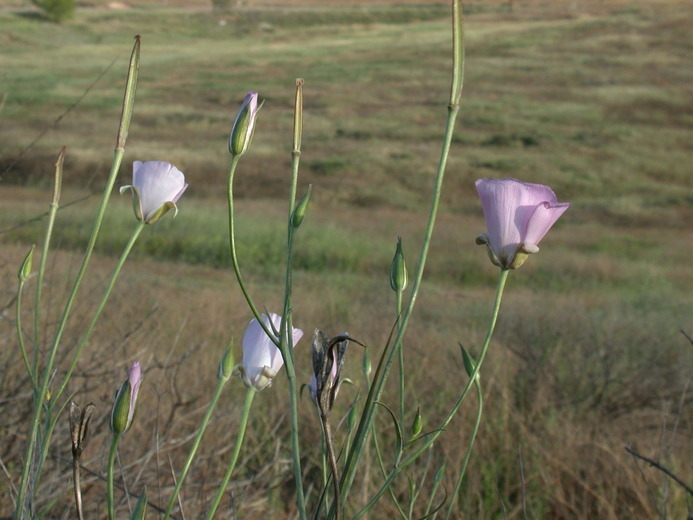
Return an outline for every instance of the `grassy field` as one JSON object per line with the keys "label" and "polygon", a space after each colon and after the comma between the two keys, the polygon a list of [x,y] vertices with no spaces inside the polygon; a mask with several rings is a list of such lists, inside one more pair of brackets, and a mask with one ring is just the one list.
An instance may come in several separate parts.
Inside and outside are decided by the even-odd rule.
{"label": "grassy field", "polygon": [[[433,3],[392,6],[267,7],[248,4],[221,14],[199,3],[170,2],[168,7],[157,2],[129,2],[125,9],[79,9],[74,19],[62,25],[49,24],[32,11],[0,11],[0,295],[3,374],[0,380],[0,458],[13,478],[0,480],[0,517],[11,513],[10,490],[18,478],[30,399],[11,324],[17,268],[29,245],[40,239],[52,165],[60,145],[67,145],[65,187],[46,293],[45,336],[50,337],[68,281],[76,270],[100,189],[109,168],[132,36],[142,34],[142,65],[136,106],[121,179],[128,184],[132,160],[168,160],[185,172],[190,186],[174,222],[167,219],[145,231],[96,331],[72,388],[79,403],[96,402],[98,419],[84,465],[103,475],[110,401],[127,363],[138,358],[147,370],[138,420],[120,450],[130,490],[147,484],[152,501],[164,504],[172,485],[170,462],[178,469],[214,384],[216,364],[230,336],[239,339],[250,317],[229,268],[225,206],[226,139],[240,102],[250,88],[266,98],[252,147],[237,172],[240,259],[257,302],[271,310],[279,308],[294,78],[305,77],[305,127],[299,191],[313,183],[313,200],[297,242],[295,321],[303,330],[348,331],[376,349],[385,342],[395,313],[387,274],[397,235],[402,235],[410,269],[414,267],[442,135],[449,84],[449,6]],[[690,28],[693,8],[684,2],[607,2],[516,2],[512,13],[504,2],[472,2],[467,12],[467,63],[463,101],[425,283],[406,342],[409,403],[422,405],[426,426],[436,425],[464,380],[456,344],[479,347],[490,309],[496,272],[473,238],[485,228],[472,183],[479,177],[513,177],[549,185],[572,207],[542,243],[542,251],[512,275],[485,373],[485,417],[460,501],[458,518],[634,519],[683,517],[691,511],[690,497],[656,470],[636,463],[623,449],[628,444],[691,482],[691,345],[681,332],[693,333],[691,130],[693,120]],[[258,396],[247,448],[225,512],[240,518],[293,517],[283,380]],[[223,470],[242,399],[241,382],[233,382],[184,494],[187,517],[196,518],[210,499]],[[129,198],[115,196],[69,337],[77,338],[134,224]],[[66,476],[69,450],[65,423],[64,440],[56,443],[41,505],[53,504],[48,518],[58,518],[72,506]],[[450,491],[474,412],[472,400],[431,454],[433,464],[447,459],[446,489]],[[317,472],[319,430],[310,401],[305,399],[303,424],[307,473]],[[85,499],[95,519],[104,509],[103,482],[86,476]],[[299,378],[309,380],[308,342],[297,353]],[[380,477],[374,467],[359,480],[360,490],[376,484]],[[389,518],[395,509],[386,500],[370,518]],[[360,359],[355,350],[346,369],[358,381]],[[356,396],[356,389],[345,388],[341,407]],[[407,497],[407,479],[400,479],[396,493]]]}

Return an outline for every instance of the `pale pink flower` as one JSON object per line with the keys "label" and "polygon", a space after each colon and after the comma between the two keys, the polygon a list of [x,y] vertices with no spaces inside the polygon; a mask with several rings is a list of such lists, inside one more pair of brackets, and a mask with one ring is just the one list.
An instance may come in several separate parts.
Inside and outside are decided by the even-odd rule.
{"label": "pale pink flower", "polygon": [[133,185],[122,186],[120,190],[121,194],[127,189],[131,189],[134,195],[133,204],[137,219],[149,224],[154,223],[170,210],[174,208],[174,217],[177,212],[176,202],[189,186],[185,182],[184,174],[168,162],[156,161],[141,162],[136,160],[133,164]]}
{"label": "pale pink flower", "polygon": [[255,128],[257,114],[264,102],[258,104],[258,92],[249,91],[247,94],[238,113],[233,125],[229,140],[229,150],[233,156],[238,156],[243,155],[248,149],[251,143]]}
{"label": "pale pink flower", "polygon": [[[280,351],[263,329],[257,320],[253,318],[247,327],[242,340],[243,360],[240,369],[241,376],[246,386],[261,390],[271,385],[272,380],[281,368],[284,362]],[[275,330],[279,333],[282,317],[271,312],[269,317],[263,313],[260,317],[263,323],[271,331]],[[301,329],[293,328],[292,335],[292,342],[294,347],[303,336]],[[275,335],[276,340],[279,335]]]}
{"label": "pale pink flower", "polygon": [[483,178],[476,181],[476,186],[482,205],[488,233],[477,236],[477,243],[487,245],[490,259],[496,265],[504,269],[514,269],[523,264],[528,255],[539,251],[538,244],[561,215],[566,211],[570,204],[557,202],[557,197],[549,186],[522,182],[515,179],[495,179]]}

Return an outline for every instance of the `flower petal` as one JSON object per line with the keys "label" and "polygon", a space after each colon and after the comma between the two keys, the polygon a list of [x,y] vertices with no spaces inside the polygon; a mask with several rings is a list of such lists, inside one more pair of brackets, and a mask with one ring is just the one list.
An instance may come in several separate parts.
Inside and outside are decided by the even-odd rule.
{"label": "flower petal", "polygon": [[526,248],[536,247],[556,221],[569,207],[571,203],[556,203],[544,202],[537,205],[527,221],[526,228],[524,232],[523,242]]}

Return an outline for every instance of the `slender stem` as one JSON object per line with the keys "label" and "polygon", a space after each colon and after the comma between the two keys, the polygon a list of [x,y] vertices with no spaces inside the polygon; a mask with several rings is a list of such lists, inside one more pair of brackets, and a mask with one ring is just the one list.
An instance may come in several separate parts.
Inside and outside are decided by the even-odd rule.
{"label": "slender stem", "polygon": [[380,399],[391,367],[394,356],[401,343],[414,307],[423,276],[424,269],[437,215],[447,159],[457,114],[459,110],[459,106],[449,106],[444,142],[434,188],[428,222],[423,241],[418,265],[412,287],[412,291],[407,305],[401,317],[401,322],[397,329],[396,335],[387,357],[381,377],[375,379],[366,403],[352,449],[348,455],[342,479],[343,481],[341,488],[343,498],[347,497],[353,482],[358,466],[375,413],[375,402]]}
{"label": "slender stem", "polygon": [[79,457],[73,457],[73,475],[74,495],[76,507],[77,516],[78,520],[83,520],[82,496],[81,495],[81,484],[79,466]]}
{"label": "slender stem", "polygon": [[460,396],[448,415],[441,423],[435,432],[426,437],[426,440],[417,448],[412,450],[408,457],[400,462],[397,466],[392,469],[390,474],[376,494],[371,499],[351,520],[355,520],[361,517],[375,504],[390,485],[398,474],[412,463],[426,450],[434,443],[447,427],[466,397],[477,376],[486,356],[488,349],[495,327],[499,313],[502,296],[509,271],[501,268],[500,272],[492,314],[488,330],[478,360],[472,373]]}
{"label": "slender stem", "polygon": [[114,159],[108,181],[104,191],[104,195],[100,204],[85,253],[70,294],[66,302],[49,354],[43,374],[29,434],[26,453],[24,459],[24,468],[17,502],[16,519],[24,518],[24,503],[26,499],[30,469],[32,465],[42,411],[55,360],[60,342],[67,323],[67,319],[74,303],[78,289],[88,266],[101,225],[108,200],[124,153],[124,149],[115,149]]}
{"label": "slender stem", "polygon": [[328,416],[323,410],[320,410],[320,420],[327,450],[328,460],[331,467],[334,496],[335,520],[340,520],[342,516],[341,514],[339,486],[338,470],[334,447],[334,444]]}
{"label": "slender stem", "polygon": [[[36,291],[34,309],[34,330],[33,353],[33,370],[34,378],[38,377],[38,366],[40,343],[40,316],[42,291],[45,272],[50,244],[53,233],[55,220],[58,209],[61,190],[63,165],[65,152],[65,147],[62,147],[55,165],[55,172],[53,188],[53,194],[48,213],[48,218],[37,276]],[[34,394],[35,403],[39,401],[38,389],[35,385]]]}
{"label": "slender stem", "polygon": [[483,405],[483,396],[478,376],[475,379],[475,387],[477,392],[478,406],[475,422],[472,431],[470,440],[462,464],[452,496],[450,500],[445,518],[447,520],[451,515],[456,501],[459,495],[462,483],[471,455],[480,424],[482,415]]}
{"label": "slender stem", "polygon": [[235,218],[233,188],[233,181],[235,173],[240,156],[234,155],[231,160],[228,172],[227,189],[227,196],[229,212],[228,220],[229,224],[230,254],[235,275],[242,293],[248,304],[251,311],[259,324],[274,344],[278,346],[279,342],[270,328],[265,325],[245,286],[238,261],[235,238]]}
{"label": "slender stem", "polygon": [[238,459],[243,442],[253,398],[256,391],[252,386],[247,388],[245,400],[240,422],[238,434],[232,455],[225,475],[210,509],[205,517],[205,520],[210,520],[213,518],[225,491]]}
{"label": "slender stem", "polygon": [[380,379],[376,379],[366,402],[353,447],[348,454],[342,479],[341,491],[343,498],[347,497],[353,483],[375,412],[375,402],[380,398],[389,372],[393,357],[406,333],[407,325],[415,304],[421,282],[437,214],[444,175],[456,118],[459,111],[459,102],[463,86],[464,64],[464,48],[461,0],[452,0],[452,80],[444,139],[433,192],[428,222],[422,244],[419,261],[409,301],[401,319],[394,342]]}
{"label": "slender stem", "polygon": [[[296,229],[293,225],[292,216],[295,206],[296,193],[301,151],[303,100],[302,93],[303,80],[296,80],[296,90],[294,116],[293,149],[291,155],[291,172],[287,224],[287,250],[284,295],[279,349],[284,360],[289,392],[291,441],[291,445],[296,493],[296,502],[301,520],[307,520],[300,452],[298,414],[298,396],[294,360],[292,305],[292,272],[293,246]],[[326,442],[331,441],[326,436]],[[334,472],[333,479],[337,478]]]}
{"label": "slender stem", "polygon": [[21,314],[23,289],[25,282],[22,278],[19,282],[16,304],[16,317],[15,321],[18,341],[23,362],[29,378],[31,382],[34,398],[36,399],[38,391],[38,386],[35,377],[35,372],[33,371],[29,361],[26,349],[22,327],[22,319]]}
{"label": "slender stem", "polygon": [[90,337],[97,322],[108,300],[119,275],[133,247],[146,225],[144,222],[138,221],[128,242],[123,250],[116,266],[114,270],[101,300],[97,307],[91,320],[77,348],[72,361],[64,377],[60,387],[54,395],[54,404],[67,386],[81,354]]}
{"label": "slender stem", "polygon": [[190,452],[177,481],[176,486],[170,499],[164,515],[163,520],[169,519],[176,502],[177,497],[186,478],[210,419],[223,389],[228,379],[219,376],[215,391],[206,413],[203,419],[196,437],[194,441]]}
{"label": "slender stem", "polygon": [[[405,382],[404,359],[404,353],[402,344],[400,343],[398,351],[399,377],[399,420],[401,424],[403,423],[405,414]],[[396,293],[396,302],[397,318],[401,317],[402,309],[402,291],[398,290]]]}
{"label": "slender stem", "polygon": [[[140,49],[140,39],[137,35],[130,60],[119,126],[111,169],[103,191],[102,199],[96,214],[88,244],[70,294],[67,300],[53,341],[49,353],[39,391],[34,404],[34,412],[28,437],[21,482],[16,504],[15,519],[19,520],[24,518],[29,480],[29,475],[33,466],[34,454],[37,443],[40,422],[47,391],[59,345],[73,304],[80,285],[88,265],[99,233],[106,207],[108,202],[121,164],[133,107],[138,76]],[[49,444],[42,442],[42,451],[46,451]],[[34,480],[38,480],[39,474],[36,470]],[[34,370],[35,375],[38,376],[38,370]],[[47,255],[42,255],[42,262]],[[38,287],[42,285],[39,280]],[[36,342],[35,349],[39,347]]]}
{"label": "slender stem", "polygon": [[117,448],[121,435],[122,434],[114,434],[109,452],[107,471],[107,492],[108,514],[109,520],[115,520],[114,491],[114,468],[117,452]]}
{"label": "slender stem", "polygon": [[[54,414],[55,407],[58,406],[59,398],[65,390],[75,369],[80,356],[90,337],[95,325],[99,318],[102,312],[125,262],[138,238],[145,226],[144,222],[138,222],[128,242],[125,247],[113,272],[111,278],[102,298],[73,356],[73,359],[58,389],[51,398],[51,403],[48,408],[46,419],[43,445],[49,447],[52,434],[60,414]],[[38,481],[43,465],[49,452],[45,449],[39,453],[36,481]],[[66,403],[61,406],[64,407]]]}

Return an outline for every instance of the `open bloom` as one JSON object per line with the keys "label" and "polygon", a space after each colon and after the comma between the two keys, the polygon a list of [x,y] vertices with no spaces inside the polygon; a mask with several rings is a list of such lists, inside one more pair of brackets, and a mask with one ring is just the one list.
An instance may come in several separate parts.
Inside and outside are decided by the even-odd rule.
{"label": "open bloom", "polygon": [[476,186],[482,205],[488,233],[477,236],[477,244],[487,244],[490,260],[503,269],[514,269],[522,265],[529,255],[539,251],[538,244],[561,215],[566,211],[570,204],[557,202],[557,197],[549,186],[522,182],[515,179],[495,179],[483,178],[476,181]]}
{"label": "open bloom", "polygon": [[[243,357],[242,365],[239,369],[242,378],[246,386],[261,390],[271,385],[272,380],[281,368],[284,362],[279,350],[256,319],[252,319],[244,334],[242,342]],[[281,325],[281,316],[270,312],[269,318],[265,313],[261,315],[262,322],[272,332],[279,332]],[[303,336],[302,330],[293,327],[292,334],[292,342],[294,346]],[[278,335],[273,336],[278,339]]]}
{"label": "open bloom", "polygon": [[236,118],[230,135],[229,144],[229,150],[232,155],[243,155],[248,149],[251,143],[254,132],[257,114],[264,102],[258,104],[258,93],[250,91],[246,96],[243,102]]}
{"label": "open bloom", "polygon": [[138,394],[142,379],[141,367],[139,362],[134,362],[129,370],[128,377],[123,383],[117,393],[112,411],[110,424],[112,432],[119,434],[126,432],[131,427],[135,413]]}
{"label": "open bloom", "polygon": [[136,160],[133,164],[133,184],[119,188],[121,193],[130,188],[133,193],[133,206],[137,219],[148,224],[154,223],[170,210],[174,208],[174,217],[177,212],[176,202],[188,187],[185,181],[184,174],[168,162],[156,161],[141,162]]}

